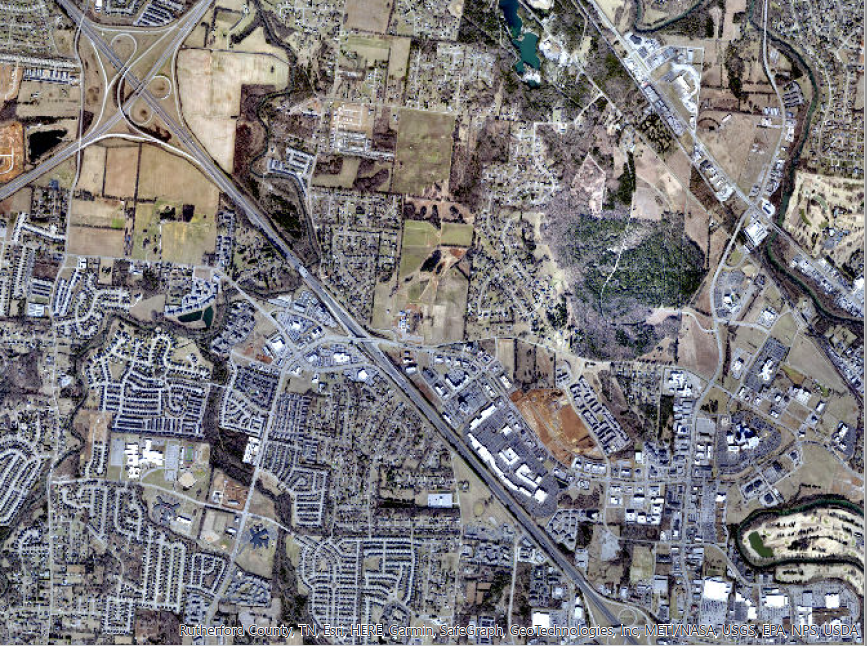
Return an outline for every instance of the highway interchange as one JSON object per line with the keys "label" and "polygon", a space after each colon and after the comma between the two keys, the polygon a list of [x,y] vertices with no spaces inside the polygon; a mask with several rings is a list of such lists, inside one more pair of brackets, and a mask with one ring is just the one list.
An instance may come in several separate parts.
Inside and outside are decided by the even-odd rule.
{"label": "highway interchange", "polygon": [[[42,175],[52,170],[87,146],[107,136],[114,127],[124,120],[130,122],[126,112],[139,100],[145,101],[169,132],[185,147],[188,154],[214,183],[262,232],[279,251],[289,266],[297,271],[309,288],[332,312],[358,345],[450,445],[475,472],[538,547],[569,576],[581,590],[587,602],[614,627],[622,623],[607,604],[623,605],[603,598],[587,581],[582,573],[566,558],[548,535],[487,469],[478,457],[466,444],[461,434],[452,429],[402,372],[398,370],[378,344],[379,340],[373,336],[344,309],[315,276],[311,275],[287,244],[275,231],[266,216],[217,165],[192,134],[166,111],[161,102],[147,90],[148,83],[178,49],[209,8],[212,0],[201,0],[175,25],[175,34],[158,59],[143,78],[139,79],[122,59],[102,37],[100,31],[71,0],[57,0],[59,4],[103,57],[113,66],[132,89],[132,93],[120,109],[76,142],[68,146],[35,168],[0,188],[0,199],[4,199]],[[623,635],[626,643],[636,643],[629,635]]]}
{"label": "highway interchange", "polygon": [[[137,79],[127,66],[108,45],[99,49],[108,59],[118,72],[134,90],[120,109],[107,118],[102,123],[94,124],[93,129],[77,141],[59,151],[30,171],[22,174],[0,188],[0,201],[13,194],[39,177],[52,170],[88,146],[104,138],[120,123],[126,118],[126,113],[146,90],[148,84],[183,42],[210,6],[211,0],[200,0],[180,22],[176,27],[176,33],[159,58],[141,80]],[[82,27],[82,31],[91,41],[104,43],[96,28],[87,20],[76,20]],[[60,0],[59,4],[75,19],[71,12],[76,12],[77,18],[82,18],[83,14],[76,6],[67,0]]]}

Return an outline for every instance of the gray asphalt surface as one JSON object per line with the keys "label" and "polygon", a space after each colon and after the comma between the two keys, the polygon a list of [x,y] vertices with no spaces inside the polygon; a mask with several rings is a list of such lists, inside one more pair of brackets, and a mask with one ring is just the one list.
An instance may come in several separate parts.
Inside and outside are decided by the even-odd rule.
{"label": "gray asphalt surface", "polygon": [[[581,590],[587,601],[592,602],[612,625],[618,626],[622,624],[603,602],[603,598],[592,588],[583,575],[565,556],[547,534],[486,468],[478,457],[465,443],[462,436],[445,423],[440,415],[378,346],[375,340],[342,306],[323,286],[319,280],[308,272],[300,260],[272,227],[268,218],[235,184],[216,164],[187,129],[179,124],[146,88],[147,82],[139,80],[129,71],[124,78],[133,87],[135,95],[144,100],[172,134],[181,142],[207,175],[248,217],[280,252],[288,264],[299,273],[309,288],[329,309],[378,367],[406,396],[449,444],[474,470],[497,498],[509,511],[525,532],[573,581]],[[82,32],[117,69],[123,69],[124,65],[111,48],[100,36],[99,32],[70,0],[57,0],[75,22],[81,25]],[[186,26],[193,28],[208,8],[209,0],[203,0],[191,10],[199,15]],[[181,30],[161,59],[163,63],[187,35]],[[88,141],[78,145],[75,150],[67,154],[67,158],[92,140]],[[625,636],[626,643],[635,643],[633,639]]]}

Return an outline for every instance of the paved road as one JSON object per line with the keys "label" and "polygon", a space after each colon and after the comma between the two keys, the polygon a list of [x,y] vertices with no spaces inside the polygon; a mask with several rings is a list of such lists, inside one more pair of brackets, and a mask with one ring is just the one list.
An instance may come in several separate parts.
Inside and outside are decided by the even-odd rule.
{"label": "paved road", "polygon": [[[851,289],[813,260],[811,254],[804,250],[801,244],[786,231],[777,225],[774,216],[768,216],[762,208],[762,198],[751,199],[726,172],[710,151],[709,147],[700,140],[695,132],[690,132],[693,142],[700,147],[705,157],[709,159],[742,201],[750,207],[747,211],[761,216],[766,226],[770,227],[779,235],[785,238],[789,244],[803,253],[815,270],[831,283],[843,294],[849,294]],[[762,53],[765,71],[777,96],[782,116],[780,135],[767,165],[768,171],[776,161],[783,142],[783,135],[785,127],[785,106],[774,78],[767,63],[767,0],[764,0]],[[612,33],[622,47],[628,52],[633,52],[633,47],[616,28],[597,0],[585,0],[594,8],[599,22]],[[666,96],[658,87],[644,61],[638,57],[632,57],[633,62],[640,67],[642,74],[657,93],[662,96]],[[636,84],[640,83],[634,72],[628,67],[613,46],[612,50],[622,64],[624,68]],[[691,159],[691,164],[699,170],[688,151],[683,146],[679,139],[675,138],[682,150]],[[602,28],[598,28],[603,37]]]}
{"label": "paved road", "polygon": [[[301,261],[274,230],[268,219],[252,201],[248,199],[215,163],[188,130],[177,123],[157,99],[144,88],[145,84],[137,80],[132,72],[127,72],[126,79],[161,120],[167,129],[178,139],[210,178],[263,233],[280,252],[290,266],[297,271],[310,289],[331,311],[348,332],[362,342],[368,354],[378,366],[430,422],[458,454],[474,469],[491,491],[510,512],[523,529],[574,582],[582,591],[588,602],[592,602],[613,626],[622,624],[604,603],[602,597],[592,588],[578,569],[568,561],[548,535],[485,467],[478,457],[465,443],[461,435],[447,425],[439,414],[415,388],[406,376],[397,368],[369,334],[337,301],[323,286],[319,280],[308,272]],[[58,0],[74,21],[81,24],[82,31],[108,59],[122,67],[122,63],[107,43],[101,39],[96,29],[69,0]],[[192,11],[202,11],[208,0],[204,0]]]}
{"label": "paved road", "polygon": [[[195,27],[210,5],[213,0],[201,0],[178,25],[176,33],[160,57],[150,69],[143,79],[139,80],[127,70],[126,66],[108,45],[104,53],[120,75],[127,71],[125,78],[133,88],[133,92],[120,109],[83,137],[55,154],[32,170],[17,177],[0,188],[0,200],[4,199],[77,154],[80,150],[104,137],[119,123],[124,119],[124,115],[134,104],[145,90],[151,80]],[[94,26],[85,19],[82,25],[82,32],[93,42],[103,42]],[[68,1],[59,0],[59,3],[77,23],[83,16],[82,12]]]}

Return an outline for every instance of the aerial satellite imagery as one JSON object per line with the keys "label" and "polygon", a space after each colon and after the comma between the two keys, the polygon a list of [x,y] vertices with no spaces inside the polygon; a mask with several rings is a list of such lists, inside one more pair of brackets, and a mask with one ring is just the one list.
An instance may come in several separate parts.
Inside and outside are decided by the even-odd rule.
{"label": "aerial satellite imagery", "polygon": [[854,0],[2,0],[0,24],[0,644],[865,644],[864,312],[865,302],[864,4]]}

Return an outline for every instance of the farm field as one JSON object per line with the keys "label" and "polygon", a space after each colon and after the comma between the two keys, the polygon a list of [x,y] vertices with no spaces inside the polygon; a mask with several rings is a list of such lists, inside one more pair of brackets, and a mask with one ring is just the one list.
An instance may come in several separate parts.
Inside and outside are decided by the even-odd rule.
{"label": "farm field", "polygon": [[[84,149],[78,187],[89,194],[72,199],[70,203],[69,251],[75,254],[114,257],[124,257],[126,236],[134,223],[127,218],[127,207],[132,207],[132,198],[135,192],[138,146],[110,147],[90,146]],[[116,189],[120,196],[104,195],[104,187],[110,183]],[[120,159],[126,166],[110,164],[112,159]]]}
{"label": "farm field", "polygon": [[212,216],[202,215],[196,215],[189,223],[181,222],[167,222],[161,225],[162,255],[163,260],[182,264],[193,265],[202,264],[204,254],[213,252],[216,239],[216,226]]}
{"label": "farm field", "polygon": [[288,80],[288,66],[284,61],[273,56],[242,52],[213,51],[205,49],[183,49],[178,56],[178,84],[183,116],[191,129],[225,171],[232,171],[235,142],[235,122],[240,112],[241,90],[243,84],[256,84],[273,85],[276,90],[284,89]]}
{"label": "farm field", "polygon": [[101,195],[103,191],[103,186],[105,175],[107,151],[105,147],[97,145],[92,145],[85,148],[82,153],[82,165],[79,178],[78,187],[80,190],[89,192],[95,195]]}
{"label": "farm field", "polygon": [[433,251],[438,243],[438,233],[433,225],[427,222],[415,221],[407,221],[404,226],[402,242],[399,276],[401,280],[408,275],[418,270],[424,261]]}
{"label": "farm field", "polygon": [[344,56],[349,53],[353,54],[351,63],[345,56],[338,62],[341,67],[350,64],[359,68],[372,67],[377,63],[389,61],[389,41],[381,38],[361,35],[346,35],[341,42],[341,52]]}
{"label": "farm field", "polygon": [[385,33],[391,11],[392,0],[348,0],[345,9],[345,28],[381,33]]}
{"label": "farm field", "polygon": [[750,153],[751,145],[758,127],[759,117],[753,115],[717,110],[709,110],[700,112],[699,121],[699,130],[710,151],[726,173],[731,177],[736,178],[744,166]]}
{"label": "farm field", "polygon": [[399,275],[401,279],[419,269],[427,258],[431,255],[438,246],[449,247],[467,247],[472,243],[473,229],[471,225],[451,223],[443,223],[442,229],[438,230],[430,223],[426,221],[408,220],[404,225],[401,252],[401,259]]}
{"label": "farm field", "polygon": [[[410,317],[419,319],[414,331],[430,343],[443,343],[463,339],[469,282],[464,271],[458,268],[466,253],[466,249],[453,243],[471,241],[473,233],[471,225],[454,225],[441,231],[427,221],[407,220],[404,225],[397,282],[390,287],[384,284],[376,288],[374,311],[378,312],[374,324],[381,329],[390,329],[395,322],[398,311],[407,311]],[[453,245],[446,245],[441,238],[444,234]]]}
{"label": "farm field", "polygon": [[445,246],[452,246],[469,247],[472,243],[474,231],[472,225],[443,222],[440,240],[441,244]]}
{"label": "farm field", "polygon": [[393,190],[398,193],[421,195],[426,190],[447,182],[451,166],[451,159],[453,140],[454,116],[405,109],[400,112],[400,118],[395,162]]}
{"label": "farm field", "polygon": [[73,225],[104,228],[123,229],[125,221],[122,203],[118,200],[98,197],[92,200],[73,199],[70,210],[70,220]]}
{"label": "farm field", "polygon": [[68,248],[70,253],[82,255],[116,257],[124,257],[124,231],[120,229],[110,229],[89,227],[71,224],[69,230]]}
{"label": "farm field", "polygon": [[140,146],[121,146],[106,148],[105,165],[105,171],[103,195],[121,198],[131,198],[135,196],[137,181],[137,172],[140,150]]}
{"label": "farm field", "polygon": [[197,213],[212,214],[216,211],[220,191],[199,170],[186,160],[171,154],[155,146],[144,146],[141,153],[138,195],[138,200],[162,200],[195,205]]}
{"label": "farm field", "polygon": [[[120,258],[127,253],[134,259],[154,261],[162,260],[191,265],[202,264],[204,254],[213,252],[216,239],[216,213],[219,197],[219,190],[188,161],[153,145],[135,146],[124,145],[107,147],[92,146],[85,149],[80,186],[93,197],[82,196],[72,200],[70,211],[70,250],[83,255],[109,255]],[[131,245],[127,250],[127,235]]]}
{"label": "farm field", "polygon": [[135,211],[131,257],[140,260],[148,260],[155,261],[160,258],[160,227],[159,218],[154,205],[143,203],[137,205]]}

